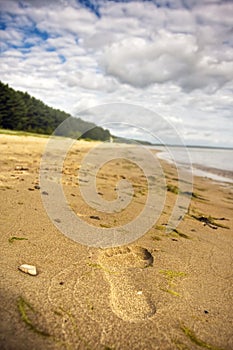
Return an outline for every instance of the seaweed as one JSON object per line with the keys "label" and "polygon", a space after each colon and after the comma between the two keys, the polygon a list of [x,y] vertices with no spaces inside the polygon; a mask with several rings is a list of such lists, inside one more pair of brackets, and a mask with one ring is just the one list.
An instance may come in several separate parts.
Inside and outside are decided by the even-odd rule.
{"label": "seaweed", "polygon": [[101,269],[106,272],[110,274],[115,274],[119,275],[121,273],[114,271],[110,270],[97,263],[92,263],[88,262],[87,265],[93,268],[97,269]]}
{"label": "seaweed", "polygon": [[88,266],[99,269],[103,269],[103,268],[100,264],[96,263],[92,263],[88,262]]}
{"label": "seaweed", "polygon": [[191,238],[187,235],[181,232],[176,229],[175,229],[171,232],[174,233],[180,237],[187,239],[189,239]]}
{"label": "seaweed", "polygon": [[100,227],[105,228],[111,228],[111,226],[107,224],[104,224],[100,223]]}
{"label": "seaweed", "polygon": [[163,274],[167,279],[171,281],[175,278],[179,277],[183,277],[187,275],[186,274],[185,272],[179,272],[171,270],[159,270],[159,273]]}
{"label": "seaweed", "polygon": [[195,199],[204,200],[202,201],[207,201],[207,199],[198,194],[199,193],[186,191],[181,193],[184,195],[189,196]]}
{"label": "seaweed", "polygon": [[156,224],[155,229],[162,231],[165,231],[166,230],[166,226],[164,225],[157,225]]}
{"label": "seaweed", "polygon": [[[181,237],[186,239],[190,239],[191,238],[187,235],[181,232],[176,229],[174,229],[171,227],[170,226],[170,230],[172,230],[172,232],[169,232],[169,234]],[[155,228],[156,230],[163,231],[163,233],[166,229],[167,224],[162,224],[164,225],[156,225]],[[151,237],[153,238],[151,239],[157,239],[155,238]],[[159,238],[158,240],[160,240]]]}
{"label": "seaweed", "polygon": [[35,315],[36,312],[32,306],[26,301],[22,298],[24,297],[19,297],[17,304],[18,309],[21,316],[21,318],[26,325],[32,330],[36,333],[41,335],[44,336],[49,337],[50,335],[50,334],[44,331],[38,329],[32,322],[28,316],[26,309],[28,309],[32,311]]}
{"label": "seaweed", "polygon": [[216,218],[209,215],[208,217],[207,217],[203,215],[199,215],[197,216],[193,214],[191,214],[191,217],[203,223],[204,226],[207,226],[213,229],[217,229],[218,227],[226,229],[229,229],[229,227],[218,222],[215,221],[221,221],[226,220],[228,219],[221,217],[223,218]]}
{"label": "seaweed", "polygon": [[171,192],[175,194],[179,194],[180,192],[178,187],[174,185],[168,184],[167,187],[167,191]]}
{"label": "seaweed", "polygon": [[156,241],[160,241],[161,239],[161,237],[157,236],[152,236],[152,238],[151,236],[152,240]]}
{"label": "seaweed", "polygon": [[185,344],[179,340],[173,340],[173,341],[176,346],[178,350],[190,350],[190,348]]}
{"label": "seaweed", "polygon": [[162,290],[169,293],[170,294],[177,297],[178,296],[180,297],[181,295],[177,292],[172,289],[171,289],[174,284],[173,281],[175,278],[182,277],[186,276],[186,273],[182,272],[175,271],[171,270],[159,270],[159,273],[163,274],[165,277],[167,279],[169,288],[163,289],[161,287],[161,291]]}
{"label": "seaweed", "polygon": [[62,313],[56,310],[54,310],[54,314],[58,316],[63,316]]}
{"label": "seaweed", "polygon": [[181,191],[178,187],[178,186],[170,184],[168,184],[167,187],[167,191],[170,192],[171,192],[175,194],[179,194],[183,195],[188,196],[195,199],[203,200],[205,201],[206,199],[200,195],[195,192],[185,191]]}
{"label": "seaweed", "polygon": [[211,350],[222,350],[224,349],[213,346],[198,338],[194,332],[186,326],[184,325],[180,325],[181,329],[184,333],[191,341],[197,345],[205,348]]}
{"label": "seaweed", "polygon": [[14,236],[12,237],[11,237],[8,239],[9,243],[13,243],[15,239],[16,240],[28,240],[28,238],[22,237],[18,237]]}
{"label": "seaweed", "polygon": [[161,290],[166,292],[172,295],[179,297],[181,296],[179,293],[174,291],[175,290],[169,289],[165,289],[161,288]]}
{"label": "seaweed", "polygon": [[92,349],[89,345],[87,341],[82,337],[84,336],[81,336],[80,332],[77,326],[77,322],[76,319],[73,314],[72,314],[68,311],[67,311],[61,307],[60,308],[60,309],[70,320],[72,324],[74,330],[80,341],[83,342],[84,347],[88,350],[92,350]]}

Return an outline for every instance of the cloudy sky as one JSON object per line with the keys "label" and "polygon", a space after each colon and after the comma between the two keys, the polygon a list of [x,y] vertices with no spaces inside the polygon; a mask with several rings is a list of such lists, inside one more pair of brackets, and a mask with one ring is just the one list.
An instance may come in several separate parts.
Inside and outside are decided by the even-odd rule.
{"label": "cloudy sky", "polygon": [[[233,90],[233,1],[222,0],[124,0],[30,0],[0,0],[1,17],[0,22],[1,57],[0,56],[1,80],[16,89],[26,91],[52,106],[101,124],[101,116],[93,112],[95,106],[106,104],[104,122],[115,122],[114,113],[106,113],[115,110],[112,103],[128,103],[140,107],[137,114],[134,106],[132,113],[122,104],[121,125],[118,129],[120,135],[140,138],[139,125],[145,129],[143,137],[151,141],[151,134],[156,135],[162,120],[166,126],[181,136],[186,144],[221,146],[233,146],[233,117],[232,112]],[[153,112],[143,114],[143,108],[147,108]],[[81,111],[93,107],[90,113]],[[122,127],[124,122],[132,126]]]}

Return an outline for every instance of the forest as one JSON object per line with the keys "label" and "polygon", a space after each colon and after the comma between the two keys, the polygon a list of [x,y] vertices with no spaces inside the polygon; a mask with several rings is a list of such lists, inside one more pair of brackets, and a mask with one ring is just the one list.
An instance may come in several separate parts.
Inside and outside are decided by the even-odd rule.
{"label": "forest", "polygon": [[[62,136],[66,136],[78,139],[79,138],[105,141],[110,139],[110,134],[109,130],[105,129],[96,125],[96,124],[85,121],[80,118],[76,118],[65,112],[48,106],[38,99],[31,96],[26,92],[17,91],[0,81],[0,128],[3,129],[31,132],[42,134],[54,134]],[[67,123],[61,124],[68,118],[69,118]]]}

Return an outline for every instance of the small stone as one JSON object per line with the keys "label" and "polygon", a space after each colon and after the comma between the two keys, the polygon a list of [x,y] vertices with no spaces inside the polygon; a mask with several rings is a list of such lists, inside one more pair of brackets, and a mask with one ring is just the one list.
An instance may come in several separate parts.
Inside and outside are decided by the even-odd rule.
{"label": "small stone", "polygon": [[42,194],[43,195],[48,195],[48,192],[47,191],[43,191]]}
{"label": "small stone", "polygon": [[90,217],[91,219],[100,220],[99,216],[91,215]]}
{"label": "small stone", "polygon": [[138,295],[142,295],[142,291],[138,291],[137,293]]}
{"label": "small stone", "polygon": [[35,276],[37,275],[37,271],[35,266],[26,264],[21,264],[23,265],[19,266],[19,270],[30,275]]}
{"label": "small stone", "polygon": [[40,186],[39,185],[35,185],[34,188],[39,190],[40,188]]}

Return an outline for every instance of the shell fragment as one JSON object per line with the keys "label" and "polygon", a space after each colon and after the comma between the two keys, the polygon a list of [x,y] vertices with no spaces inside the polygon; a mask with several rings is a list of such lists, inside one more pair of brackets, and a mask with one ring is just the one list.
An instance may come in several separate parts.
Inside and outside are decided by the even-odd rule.
{"label": "shell fragment", "polygon": [[37,274],[36,266],[25,264],[21,264],[23,265],[19,266],[19,270],[30,275],[36,276]]}

